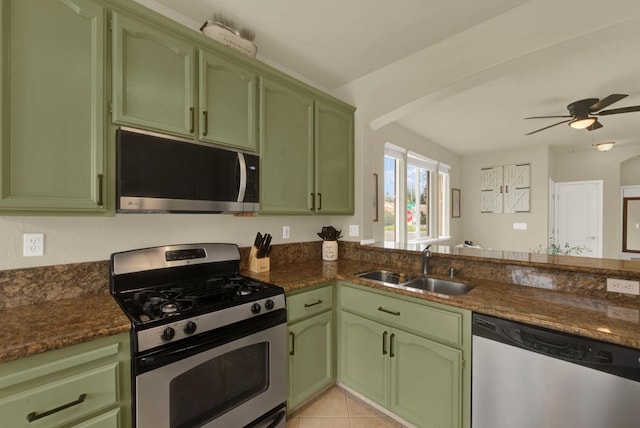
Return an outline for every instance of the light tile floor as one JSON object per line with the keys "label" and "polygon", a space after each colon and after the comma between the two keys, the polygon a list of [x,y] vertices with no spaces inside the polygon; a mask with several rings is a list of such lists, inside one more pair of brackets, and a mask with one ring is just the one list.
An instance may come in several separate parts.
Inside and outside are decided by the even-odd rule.
{"label": "light tile floor", "polygon": [[316,399],[288,417],[286,428],[403,428],[402,424],[392,419],[353,395],[337,386],[334,386]]}

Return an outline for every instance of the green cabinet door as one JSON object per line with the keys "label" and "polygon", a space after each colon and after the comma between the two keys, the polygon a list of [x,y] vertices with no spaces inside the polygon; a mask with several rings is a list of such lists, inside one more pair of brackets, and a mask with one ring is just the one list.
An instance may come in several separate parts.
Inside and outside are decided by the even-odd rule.
{"label": "green cabinet door", "polygon": [[340,381],[382,406],[387,407],[389,395],[389,329],[383,325],[342,310],[340,326],[340,353],[338,367],[338,377]]}
{"label": "green cabinet door", "polygon": [[113,38],[113,121],[118,124],[128,125],[192,138],[195,132],[194,75],[194,46],[167,31],[114,11],[112,16]]}
{"label": "green cabinet door", "polygon": [[351,109],[316,101],[315,106],[315,185],[317,197],[316,210],[317,214],[335,214],[352,215],[354,208],[354,169],[353,113]]}
{"label": "green cabinet door", "polygon": [[70,212],[101,213],[105,211],[103,196],[105,184],[103,178],[105,166],[104,104],[106,35],[105,12],[102,6],[89,0],[2,0],[0,4],[0,47],[0,80],[2,84],[0,115],[1,146],[0,151],[0,209],[6,213],[29,212]]}
{"label": "green cabinet door", "polygon": [[462,419],[462,370],[461,365],[462,351],[398,330],[393,329],[390,335],[391,391],[389,409],[396,414],[418,426],[438,428],[460,428]]}
{"label": "green cabinet door", "polygon": [[287,402],[289,410],[294,409],[316,393],[334,382],[333,359],[333,332],[332,312],[329,311],[295,323],[289,326],[289,393]]}
{"label": "green cabinet door", "polygon": [[313,147],[314,129],[313,125],[314,109],[313,99],[285,84],[262,77],[260,87],[260,147],[261,169],[260,173],[261,181],[261,212],[269,214],[313,214],[315,207],[313,203],[313,166],[314,158]]}
{"label": "green cabinet door", "polygon": [[249,69],[212,53],[201,49],[199,53],[199,140],[204,141],[229,145],[252,151],[256,151],[257,141],[257,87],[258,77],[256,73]]}

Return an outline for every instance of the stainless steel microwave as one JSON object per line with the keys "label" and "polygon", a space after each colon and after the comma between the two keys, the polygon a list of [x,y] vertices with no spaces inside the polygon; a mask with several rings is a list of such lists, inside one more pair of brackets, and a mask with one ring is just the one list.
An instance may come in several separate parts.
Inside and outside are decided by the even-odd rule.
{"label": "stainless steel microwave", "polygon": [[116,132],[116,211],[120,213],[222,213],[253,212],[259,210],[259,157],[256,155],[168,136],[129,128],[121,127]]}

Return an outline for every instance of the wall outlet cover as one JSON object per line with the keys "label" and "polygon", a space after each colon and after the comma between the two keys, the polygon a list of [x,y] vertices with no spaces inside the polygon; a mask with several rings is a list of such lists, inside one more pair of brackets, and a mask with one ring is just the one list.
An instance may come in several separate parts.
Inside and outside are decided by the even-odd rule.
{"label": "wall outlet cover", "polygon": [[640,281],[628,280],[612,278],[607,278],[607,291],[612,292],[616,292],[635,295],[640,295]]}
{"label": "wall outlet cover", "polygon": [[349,236],[354,237],[355,237],[359,236],[359,225],[350,225],[349,228]]}
{"label": "wall outlet cover", "polygon": [[283,226],[282,233],[283,240],[284,239],[290,239],[290,227],[288,226]]}
{"label": "wall outlet cover", "polygon": [[24,233],[23,236],[23,256],[27,257],[34,256],[44,256],[44,233]]}

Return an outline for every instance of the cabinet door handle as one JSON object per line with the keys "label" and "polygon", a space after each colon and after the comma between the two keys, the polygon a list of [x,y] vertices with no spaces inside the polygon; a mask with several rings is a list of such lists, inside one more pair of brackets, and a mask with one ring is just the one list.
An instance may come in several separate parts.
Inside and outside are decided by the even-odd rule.
{"label": "cabinet door handle", "polygon": [[311,193],[311,197],[312,201],[311,211],[314,211],[315,209],[315,193]]}
{"label": "cabinet door handle", "polygon": [[307,304],[306,302],[304,305],[304,307],[307,308],[315,306],[323,303],[324,302],[320,299],[319,298],[316,302]]}
{"label": "cabinet door handle", "polygon": [[194,132],[195,124],[195,120],[194,107],[191,107],[189,108],[190,112],[190,128],[189,132],[192,133]]}
{"label": "cabinet door handle", "polygon": [[388,333],[389,332],[385,331],[383,332],[382,341],[382,354],[385,355],[387,354],[386,344],[386,340]]}
{"label": "cabinet door handle", "polygon": [[289,355],[294,356],[295,354],[295,334],[292,332],[289,333],[289,334],[291,338],[291,350],[289,353]]}
{"label": "cabinet door handle", "polygon": [[322,197],[321,193],[318,193],[319,201],[319,205],[318,210],[321,210],[322,208]]}
{"label": "cabinet door handle", "polygon": [[84,393],[79,395],[78,399],[50,410],[43,412],[39,414],[36,412],[30,412],[27,416],[28,422],[32,422],[50,415],[61,411],[84,402],[88,394]]}
{"label": "cabinet door handle", "polygon": [[207,136],[208,132],[208,111],[204,110],[206,111],[203,111],[204,121],[204,125],[203,136]]}
{"label": "cabinet door handle", "polygon": [[396,311],[391,311],[384,308],[380,306],[379,308],[378,306],[378,311],[379,311],[390,314],[396,316],[400,316],[401,314],[400,312]]}
{"label": "cabinet door handle", "polygon": [[98,183],[98,194],[97,205],[102,207],[103,203],[103,174],[99,174],[97,175]]}
{"label": "cabinet door handle", "polygon": [[391,334],[390,339],[390,358],[394,358],[395,357],[394,348],[395,338],[395,334]]}

